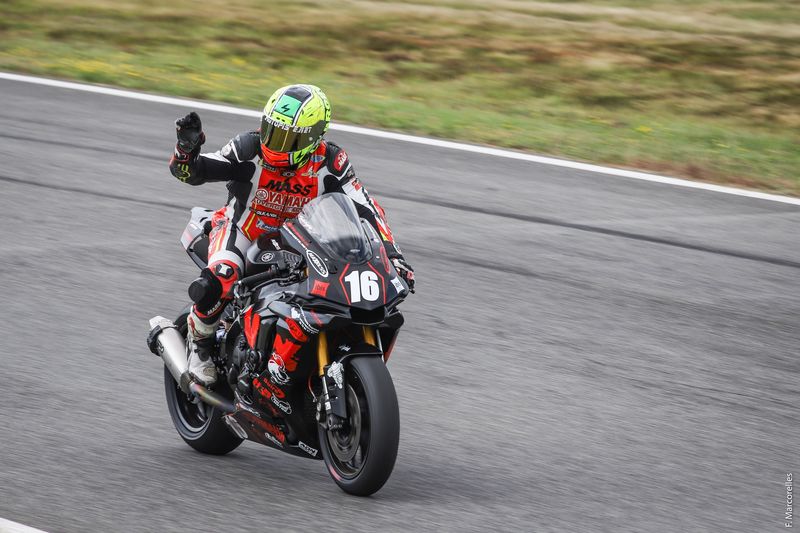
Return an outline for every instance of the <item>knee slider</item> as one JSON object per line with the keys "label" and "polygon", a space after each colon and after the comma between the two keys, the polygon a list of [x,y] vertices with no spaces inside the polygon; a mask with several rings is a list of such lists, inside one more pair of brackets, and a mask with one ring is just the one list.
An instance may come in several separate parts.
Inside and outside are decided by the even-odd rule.
{"label": "knee slider", "polygon": [[190,284],[188,291],[190,299],[194,302],[199,312],[205,312],[212,308],[220,299],[222,295],[222,285],[218,278],[207,268],[201,270],[201,275]]}

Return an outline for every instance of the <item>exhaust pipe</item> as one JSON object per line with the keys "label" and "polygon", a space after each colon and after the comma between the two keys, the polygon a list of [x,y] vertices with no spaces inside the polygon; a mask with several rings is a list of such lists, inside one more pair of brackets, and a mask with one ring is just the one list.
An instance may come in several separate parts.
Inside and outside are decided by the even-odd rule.
{"label": "exhaust pipe", "polygon": [[217,408],[226,413],[234,413],[236,410],[236,406],[225,398],[209,390],[202,385],[194,381],[193,381],[188,384],[189,391],[205,403]]}
{"label": "exhaust pipe", "polygon": [[184,392],[189,393],[188,357],[186,345],[184,339],[173,322],[161,316],[157,316],[148,320],[151,328],[148,337],[148,346],[153,353],[161,358],[172,376]]}
{"label": "exhaust pipe", "polygon": [[160,316],[152,317],[149,322],[151,329],[147,339],[148,346],[153,353],[161,358],[172,376],[186,394],[193,395],[205,403],[218,408],[225,412],[231,413],[236,410],[235,406],[225,398],[209,390],[192,379],[188,372],[188,359],[186,345],[184,339],[172,321]]}

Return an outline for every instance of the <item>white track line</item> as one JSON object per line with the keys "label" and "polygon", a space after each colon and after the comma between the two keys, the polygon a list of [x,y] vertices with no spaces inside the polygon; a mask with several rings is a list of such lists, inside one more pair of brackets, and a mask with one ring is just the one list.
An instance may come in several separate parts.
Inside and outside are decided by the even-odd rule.
{"label": "white track line", "polygon": [[0,519],[0,533],[45,533],[44,531],[37,529],[15,522],[1,518]]}
{"label": "white track line", "polygon": [[[663,176],[637,171],[620,169],[488,147],[409,135],[337,123],[332,123],[331,129],[349,133],[388,139],[437,147],[513,159],[607,175],[716,192],[800,206],[800,198],[796,198]],[[0,72],[0,79],[22,82],[120,97],[158,103],[188,107],[196,109],[257,118],[261,116],[260,112],[235,107],[188,99],[155,95],[107,87]]]}

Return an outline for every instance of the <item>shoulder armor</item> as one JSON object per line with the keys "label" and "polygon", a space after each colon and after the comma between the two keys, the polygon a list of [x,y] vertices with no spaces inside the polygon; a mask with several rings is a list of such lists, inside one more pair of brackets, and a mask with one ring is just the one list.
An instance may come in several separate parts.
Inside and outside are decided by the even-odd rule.
{"label": "shoulder armor", "polygon": [[326,141],[326,167],[329,172],[340,180],[349,179],[355,175],[347,154],[341,147],[329,141]]}
{"label": "shoulder armor", "polygon": [[260,140],[258,131],[249,131],[251,132],[241,133],[237,135],[226,144],[220,151],[221,155],[232,162],[243,162],[252,160],[259,155]]}

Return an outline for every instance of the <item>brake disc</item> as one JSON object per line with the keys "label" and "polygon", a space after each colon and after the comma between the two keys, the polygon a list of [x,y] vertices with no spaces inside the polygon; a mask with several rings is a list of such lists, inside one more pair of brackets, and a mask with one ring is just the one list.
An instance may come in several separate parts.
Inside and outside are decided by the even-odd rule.
{"label": "brake disc", "polygon": [[340,462],[348,462],[354,458],[359,447],[361,432],[361,413],[359,400],[354,390],[350,384],[347,384],[347,398],[348,422],[342,429],[336,430],[328,430],[327,433],[331,451]]}

